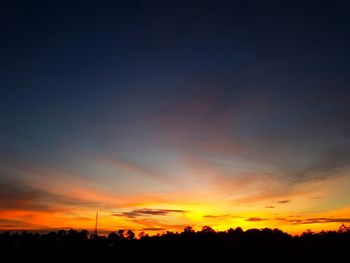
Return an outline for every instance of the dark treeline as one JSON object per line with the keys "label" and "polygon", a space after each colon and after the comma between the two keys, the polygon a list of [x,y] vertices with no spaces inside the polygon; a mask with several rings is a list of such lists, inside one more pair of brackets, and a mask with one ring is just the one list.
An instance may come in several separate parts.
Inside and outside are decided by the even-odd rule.
{"label": "dark treeline", "polygon": [[316,233],[308,230],[299,236],[293,236],[276,229],[251,229],[244,231],[240,228],[217,232],[207,226],[200,231],[195,231],[190,227],[186,227],[182,233],[167,232],[153,236],[148,235],[142,232],[136,237],[133,231],[118,230],[105,236],[91,234],[85,230],[79,231],[71,230],[67,231],[63,230],[43,234],[23,232],[15,233],[4,232],[0,234],[1,262],[126,262],[169,262],[178,261],[185,262],[190,261],[195,262],[206,261],[219,262],[245,262],[249,261],[274,262],[349,262],[350,250],[350,227],[343,225],[338,231],[331,231]]}

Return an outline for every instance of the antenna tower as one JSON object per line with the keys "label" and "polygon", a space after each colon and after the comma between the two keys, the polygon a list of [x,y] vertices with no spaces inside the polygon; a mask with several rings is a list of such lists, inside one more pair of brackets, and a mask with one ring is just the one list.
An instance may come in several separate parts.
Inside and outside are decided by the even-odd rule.
{"label": "antenna tower", "polygon": [[98,231],[97,232],[98,227],[98,210],[96,213],[95,228],[95,234],[97,237]]}

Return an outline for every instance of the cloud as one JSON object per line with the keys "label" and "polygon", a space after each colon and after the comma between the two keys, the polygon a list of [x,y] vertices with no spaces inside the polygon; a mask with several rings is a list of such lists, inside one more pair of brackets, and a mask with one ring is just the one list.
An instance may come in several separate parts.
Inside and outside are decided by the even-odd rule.
{"label": "cloud", "polygon": [[317,180],[325,179],[327,178],[336,176],[339,172],[346,168],[350,168],[350,146],[342,146],[338,147],[333,147],[329,148],[324,152],[322,154],[318,161],[296,174],[293,180],[300,182],[300,181]]}
{"label": "cloud", "polygon": [[281,204],[285,204],[290,202],[292,200],[279,200],[281,201],[277,201],[277,203]]}
{"label": "cloud", "polygon": [[218,219],[223,218],[232,217],[230,215],[205,215],[202,217],[206,218],[210,218],[215,219],[220,218]]}
{"label": "cloud", "polygon": [[283,221],[287,223],[295,224],[297,225],[301,224],[305,224],[328,223],[350,223],[350,218],[343,218],[325,217],[321,217],[319,218],[313,218],[299,219],[281,218],[276,218],[276,220]]}
{"label": "cloud", "polygon": [[264,207],[266,208],[275,208],[275,206],[268,205],[266,206]]}
{"label": "cloud", "polygon": [[0,228],[6,229],[7,228],[25,228],[31,225],[22,220],[12,219],[0,219]]}
{"label": "cloud", "polygon": [[144,208],[146,209],[136,209],[128,212],[114,213],[111,215],[119,217],[136,218],[146,216],[165,216],[169,214],[170,213],[182,213],[189,212],[184,210],[170,209],[150,209]]}
{"label": "cloud", "polygon": [[11,179],[4,181],[0,181],[0,210],[10,210],[12,209],[17,210],[40,211],[54,211],[57,209],[70,207],[87,208],[95,208],[100,206],[100,204],[96,202],[87,201],[79,198],[70,196],[62,195],[54,193],[41,189],[36,188],[28,185],[18,180]]}
{"label": "cloud", "polygon": [[314,200],[317,200],[325,198],[322,196],[313,196],[308,199]]}
{"label": "cloud", "polygon": [[82,217],[76,217],[75,219],[79,221],[95,221],[95,219],[94,218]]}
{"label": "cloud", "polygon": [[254,222],[258,222],[268,220],[268,219],[261,218],[257,217],[251,217],[246,219],[245,220],[245,221]]}
{"label": "cloud", "polygon": [[145,227],[147,228],[142,228],[139,230],[144,231],[163,231],[167,229],[159,227],[157,227],[159,228],[155,227]]}
{"label": "cloud", "polygon": [[158,169],[150,167],[146,165],[140,164],[137,163],[124,160],[116,159],[112,159],[114,160],[109,160],[106,162],[119,170],[141,176],[147,177],[151,179],[156,180],[161,183],[170,184],[174,184],[177,183],[165,174],[167,173],[162,172]]}
{"label": "cloud", "polygon": [[[201,156],[187,154],[184,159],[184,161],[191,172],[191,174],[197,175],[201,180],[214,186],[220,194],[227,194],[233,197],[232,193],[237,193],[237,197],[232,198],[241,203],[250,202],[264,199],[265,198],[269,199],[273,196],[280,198],[286,194],[286,188],[281,188],[282,184],[280,174],[270,170],[271,169],[259,165],[230,156],[211,154],[206,155],[202,153]],[[253,165],[256,170],[246,171],[246,168]]]}
{"label": "cloud", "polygon": [[[16,197],[9,199],[14,201],[18,199],[25,200],[32,200],[33,210],[42,210],[40,209],[35,209],[34,204],[38,206],[47,206],[49,210],[57,206],[65,207],[69,206],[79,208],[91,208],[95,209],[99,208],[110,209],[114,209],[123,203],[123,199],[119,193],[109,185],[95,177],[78,175],[57,167],[52,168],[39,165],[30,165],[19,162],[13,165],[0,175],[0,185],[1,189],[5,189],[5,192],[12,192],[8,190],[15,188],[15,191],[20,193]],[[24,196],[24,198],[19,198],[21,195],[30,193],[33,195],[33,200]],[[8,207],[20,207],[21,204],[10,206],[10,202],[6,202]],[[5,204],[0,199],[0,206]]]}
{"label": "cloud", "polygon": [[35,211],[42,210],[49,210],[49,206],[40,201],[47,200],[49,196],[51,197],[49,193],[45,191],[37,189],[31,187],[20,183],[16,181],[7,181],[3,182],[0,182],[0,209],[19,209]]}
{"label": "cloud", "polygon": [[[165,222],[168,220],[158,220],[157,218],[153,217],[135,217],[137,218],[132,218],[132,222],[135,230],[140,231],[161,231],[165,230],[172,231],[179,231],[183,230],[186,226],[191,226],[193,222],[188,221],[186,224],[172,224],[169,222]],[[128,224],[125,228],[129,228]]]}
{"label": "cloud", "polygon": [[26,189],[21,189],[17,186],[11,185],[13,184],[4,183],[0,183],[0,208],[7,209],[5,208],[19,207],[23,207],[30,203],[37,198],[38,194],[33,191]]}

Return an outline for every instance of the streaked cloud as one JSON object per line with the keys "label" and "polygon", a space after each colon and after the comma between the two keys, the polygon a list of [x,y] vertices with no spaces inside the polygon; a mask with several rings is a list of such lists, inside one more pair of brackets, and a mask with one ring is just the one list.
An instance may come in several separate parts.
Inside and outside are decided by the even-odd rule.
{"label": "streaked cloud", "polygon": [[345,169],[350,168],[350,145],[345,145],[332,147],[323,152],[317,161],[311,165],[301,171],[295,175],[293,179],[297,181],[312,180],[317,180],[328,179],[326,178],[337,176],[341,171]]}
{"label": "streaked cloud", "polygon": [[285,204],[290,202],[292,200],[281,200],[276,202],[279,204]]}
{"label": "streaked cloud", "polygon": [[19,228],[23,228],[23,229],[27,228],[31,226],[25,219],[21,220],[11,219],[1,219],[0,217],[0,229],[2,230],[6,229]]}
{"label": "streaked cloud", "polygon": [[154,168],[148,167],[146,165],[138,164],[139,163],[118,159],[115,159],[111,160],[107,160],[106,163],[113,166],[120,171],[134,174],[138,176],[145,177],[155,180],[161,183],[165,183],[169,184],[174,183],[174,180],[166,176],[164,172]]}
{"label": "streaked cloud", "polygon": [[114,213],[111,215],[119,217],[136,218],[146,216],[165,216],[169,214],[170,213],[182,213],[189,212],[184,210],[170,209],[150,209],[144,208],[146,209],[136,209],[128,212]]}
{"label": "streaked cloud", "polygon": [[226,214],[227,215],[206,215],[202,216],[205,218],[214,219],[220,219],[233,217],[231,218],[237,218],[237,216],[230,215]]}
{"label": "streaked cloud", "polygon": [[144,231],[163,231],[167,229],[160,227],[152,227],[154,228],[150,227],[145,227],[147,228],[142,228],[139,230]]}
{"label": "streaked cloud", "polygon": [[64,207],[95,208],[100,207],[99,202],[95,202],[74,196],[54,193],[48,190],[45,190],[27,185],[18,181],[11,180],[6,182],[0,182],[0,209],[16,209],[32,211],[55,211],[55,209],[61,210]]}
{"label": "streaked cloud", "polygon": [[249,217],[251,218],[246,218],[245,221],[252,222],[258,222],[268,220],[268,219],[256,217]]}
{"label": "streaked cloud", "polygon": [[323,217],[319,218],[315,217],[317,218],[302,218],[304,219],[296,218],[291,219],[289,218],[276,218],[277,220],[285,222],[291,224],[301,225],[306,224],[316,224],[335,223],[350,223],[350,218],[346,218],[328,217]]}

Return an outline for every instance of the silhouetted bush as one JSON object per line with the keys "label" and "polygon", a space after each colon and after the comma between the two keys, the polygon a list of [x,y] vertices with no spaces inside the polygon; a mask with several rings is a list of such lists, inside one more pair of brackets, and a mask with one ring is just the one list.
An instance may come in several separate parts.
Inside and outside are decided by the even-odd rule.
{"label": "silhouetted bush", "polygon": [[86,230],[78,231],[72,229],[68,231],[64,230],[43,234],[23,232],[17,233],[4,232],[0,234],[1,262],[101,262],[105,261],[112,262],[132,261],[147,262],[164,262],[177,260],[198,262],[211,260],[215,262],[265,261],[272,262],[347,262],[350,255],[350,228],[343,224],[338,231],[324,231],[317,233],[307,230],[299,236],[292,236],[278,229],[251,229],[244,231],[240,228],[217,231],[208,226],[203,227],[201,231],[195,231],[190,227],[186,227],[182,233],[168,231],[151,237],[142,231],[137,239],[134,232],[130,230],[120,230],[110,233],[106,236],[91,234]]}

